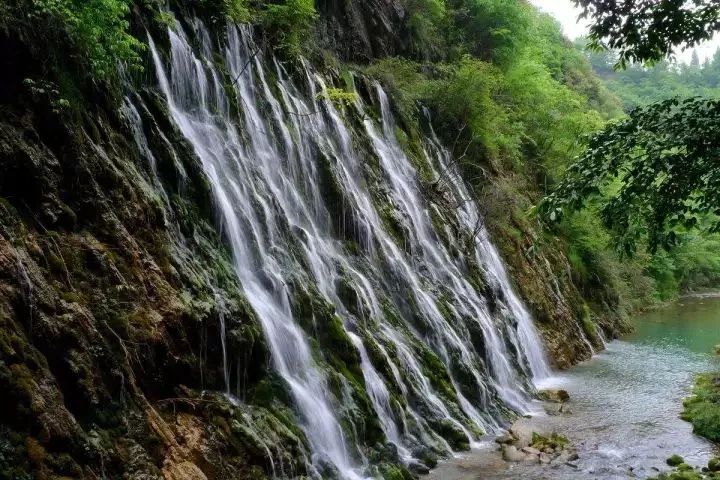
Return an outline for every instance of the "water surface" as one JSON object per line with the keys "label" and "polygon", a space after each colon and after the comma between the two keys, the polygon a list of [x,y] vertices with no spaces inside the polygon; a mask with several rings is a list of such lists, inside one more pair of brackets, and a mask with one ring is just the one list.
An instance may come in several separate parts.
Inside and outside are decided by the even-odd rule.
{"label": "water surface", "polygon": [[580,457],[576,468],[565,466],[557,468],[535,465],[510,465],[500,461],[496,446],[489,442],[483,448],[461,455],[440,467],[431,477],[445,480],[462,479],[608,479],[645,478],[666,469],[665,460],[674,453],[682,455],[689,464],[703,465],[715,451],[712,444],[693,434],[691,426],[679,418],[682,408],[682,399],[688,394],[694,375],[720,366],[712,351],[714,345],[720,343],[720,298],[716,296],[687,297],[670,307],[640,316],[635,321],[635,332],[622,340],[608,344],[607,349],[590,360],[545,382],[570,391],[572,414],[559,416],[539,415],[531,421],[536,431],[556,431],[565,435],[576,445]]}

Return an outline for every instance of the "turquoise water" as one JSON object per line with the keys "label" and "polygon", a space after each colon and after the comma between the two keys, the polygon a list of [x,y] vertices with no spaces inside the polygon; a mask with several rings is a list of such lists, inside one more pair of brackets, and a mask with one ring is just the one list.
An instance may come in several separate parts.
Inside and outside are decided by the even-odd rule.
{"label": "turquoise water", "polygon": [[523,464],[509,465],[500,461],[496,446],[490,442],[484,447],[443,464],[431,477],[445,480],[458,479],[569,479],[617,480],[631,478],[646,478],[666,469],[665,461],[671,454],[680,453],[690,464],[703,465],[717,451],[715,446],[692,433],[691,426],[679,418],[682,408],[682,400],[690,391],[694,374],[720,368],[720,363],[713,353],[713,346],[720,343],[720,296],[704,296],[684,299],[664,309],[644,314],[635,319],[635,332],[622,340],[609,343],[607,349],[590,360],[556,376],[548,384],[569,390],[572,414],[560,416],[540,415],[531,420],[534,429],[548,433],[554,431],[565,434],[577,447],[580,458],[575,467],[563,466],[558,468]]}
{"label": "turquoise water", "polygon": [[713,354],[714,346],[720,344],[720,295],[705,295],[684,298],[669,307],[642,315],[635,322],[635,332],[625,339],[629,342],[681,348],[696,353],[706,355]]}

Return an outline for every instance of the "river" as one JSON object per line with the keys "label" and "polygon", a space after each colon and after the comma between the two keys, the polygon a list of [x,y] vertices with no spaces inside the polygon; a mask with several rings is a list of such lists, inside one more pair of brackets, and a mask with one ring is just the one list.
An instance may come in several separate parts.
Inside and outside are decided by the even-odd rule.
{"label": "river", "polygon": [[634,322],[635,332],[622,340],[609,343],[606,350],[585,362],[548,380],[543,386],[567,389],[570,394],[570,414],[552,415],[541,413],[527,420],[535,431],[562,433],[576,446],[580,457],[575,468],[570,466],[553,467],[534,464],[509,464],[501,460],[497,446],[490,439],[471,452],[461,454],[439,466],[428,478],[433,480],[506,479],[577,479],[609,480],[633,478],[646,478],[666,469],[665,460],[672,454],[681,454],[689,464],[702,465],[717,451],[711,443],[693,434],[691,426],[679,418],[682,408],[682,399],[689,393],[694,374],[720,368],[720,363],[712,353],[714,345],[720,343],[720,296],[707,295],[684,298],[669,307],[639,316]]}

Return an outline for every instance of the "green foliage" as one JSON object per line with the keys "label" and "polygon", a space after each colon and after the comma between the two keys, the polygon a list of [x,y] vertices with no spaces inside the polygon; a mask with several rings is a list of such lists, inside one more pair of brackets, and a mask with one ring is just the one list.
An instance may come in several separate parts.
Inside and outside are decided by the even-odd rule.
{"label": "green foliage", "polygon": [[[720,170],[716,161],[720,148],[715,131],[720,121],[720,101],[695,98],[682,101],[673,99],[637,109],[622,121],[612,124],[589,140],[587,151],[569,167],[562,182],[541,204],[541,208],[550,221],[559,218],[564,211],[581,209],[590,198],[599,201],[601,215],[606,226],[611,229],[618,244],[626,254],[636,252],[639,239],[647,238],[651,250],[676,245],[681,234],[689,229],[700,227],[712,232],[720,230],[720,192],[717,181]],[[618,187],[610,192],[607,187],[614,182],[619,182]]]}
{"label": "green foliage", "polygon": [[406,0],[405,7],[408,13],[409,19],[411,50],[421,57],[435,57],[442,54],[444,46],[444,41],[442,32],[447,18],[447,14],[446,5],[444,0]]}
{"label": "green foliage", "polygon": [[[701,65],[695,54],[694,61],[688,64],[675,64],[665,60],[658,62],[651,67],[633,64],[622,70],[612,68],[617,61],[617,53],[608,51],[585,51],[585,55],[591,63],[593,68],[604,80],[610,90],[622,100],[626,111],[631,111],[637,107],[675,97],[689,97],[698,96],[720,98],[720,50]],[[580,52],[586,42],[582,39],[575,43]]]}
{"label": "green foliage", "polygon": [[714,32],[720,28],[720,4],[713,0],[696,0],[692,2],[674,1],[651,2],[647,1],[623,0],[609,2],[605,0],[575,0],[576,4],[582,8],[586,17],[592,17],[594,22],[590,30],[590,37],[594,46],[618,50],[618,65],[624,66],[632,62],[659,61],[672,53],[673,47],[680,45],[692,47],[705,40],[712,38]]}
{"label": "green foliage", "polygon": [[530,40],[528,33],[536,11],[527,3],[518,1],[496,0],[449,0],[450,8],[449,12],[453,19],[453,23],[449,33],[449,43],[457,50],[500,65],[505,65],[511,62]]}
{"label": "green foliage", "polygon": [[98,81],[107,80],[117,73],[117,64],[124,64],[131,69],[141,69],[140,54],[145,46],[128,32],[128,18],[130,0],[26,0],[30,9],[29,17],[49,28],[60,30],[66,34],[79,53],[84,56],[89,68],[89,73],[93,80]]}
{"label": "green foliage", "polygon": [[498,101],[502,93],[503,79],[500,69],[490,64],[467,56],[446,70],[446,76],[441,80],[433,82],[426,91],[427,98],[438,114],[438,118],[452,124],[461,129],[467,128],[469,133],[468,144],[478,144],[489,158],[500,158],[514,154],[518,144],[517,134],[509,118],[509,112]]}
{"label": "green foliage", "polygon": [[705,374],[698,377],[691,396],[685,400],[682,418],[692,424],[694,433],[707,438],[712,441],[716,442],[720,442],[720,377],[716,374]]}
{"label": "green foliage", "polygon": [[283,0],[282,2],[267,4],[261,15],[264,26],[268,28],[276,42],[277,47],[285,51],[288,55],[295,56],[301,54],[301,47],[309,32],[313,26],[317,15],[314,4],[314,0]]}
{"label": "green foliage", "polygon": [[250,8],[248,5],[248,0],[223,0],[225,11],[229,19],[235,23],[244,23],[250,21],[252,17]]}
{"label": "green foliage", "polygon": [[531,447],[535,448],[542,451],[548,448],[553,449],[559,448],[563,449],[570,443],[566,436],[553,432],[550,436],[544,436],[536,432],[532,433]]}
{"label": "green foliage", "polygon": [[324,98],[337,105],[338,106],[348,106],[353,104],[357,101],[358,97],[357,92],[353,91],[348,91],[338,88],[327,88],[317,95],[320,98]]}
{"label": "green foliage", "polygon": [[[610,89],[622,99],[629,116],[589,139],[586,152],[568,168],[562,181],[539,206],[546,219],[557,221],[569,213],[587,207],[598,213],[611,233],[613,242],[623,254],[638,254],[646,243],[653,255],[639,262],[654,282],[654,297],[665,300],[672,297],[679,291],[716,286],[720,280],[717,273],[719,257],[716,247],[720,203],[713,178],[717,175],[714,164],[718,109],[715,99],[720,98],[720,52],[701,66],[696,54],[689,65],[676,65],[664,60],[672,46],[682,43],[693,45],[718,27],[716,2],[698,1],[692,5],[680,2],[639,3],[626,1],[614,3],[578,0],[595,21],[590,44],[596,47],[603,42],[619,51],[597,49],[585,52],[595,71],[605,79]],[[628,65],[628,61],[650,61],[654,66]],[[586,40],[579,40],[575,46],[580,51]],[[673,248],[671,252],[659,251],[658,247]],[[615,71],[616,66],[628,67],[621,71]]]}

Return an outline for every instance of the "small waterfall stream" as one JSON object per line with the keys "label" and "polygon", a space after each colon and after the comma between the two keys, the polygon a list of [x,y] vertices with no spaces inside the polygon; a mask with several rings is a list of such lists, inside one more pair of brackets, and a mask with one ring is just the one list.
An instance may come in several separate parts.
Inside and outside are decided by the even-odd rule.
{"label": "small waterfall stream", "polygon": [[[441,241],[427,200],[422,195],[416,168],[399,144],[389,98],[378,84],[371,93],[373,97],[342,108],[323,95],[328,82],[307,66],[291,78],[279,62],[259,55],[246,28],[229,26],[220,52],[233,83],[227,92],[213,56],[215,48],[205,27],[196,20],[189,35],[179,27],[169,30],[170,54],[166,63],[151,38],[149,44],[159,84],[175,124],[194,149],[211,186],[222,230],[232,249],[236,271],[247,298],[262,325],[276,371],[285,380],[313,455],[311,468],[319,475],[329,467],[346,479],[366,477],[369,464],[342,405],[348,401],[331,387],[328,369],[307,326],[302,326],[293,309],[298,288],[306,288],[334,307],[345,335],[356,349],[365,389],[387,441],[395,445],[401,462],[410,464],[421,447],[449,453],[448,429],[458,432],[471,444],[483,432],[493,432],[503,424],[508,408],[516,412],[528,411],[532,382],[548,375],[548,365],[530,315],[513,290],[501,260],[484,229],[475,234],[471,254],[459,255]],[[463,200],[458,211],[449,213],[468,235],[480,222],[480,213],[457,175],[447,194]],[[428,140],[425,161],[433,172],[448,163],[449,154],[433,134]],[[469,278],[467,262],[475,262],[497,297],[495,309]],[[388,213],[401,225],[402,239],[388,229]],[[341,198],[329,200],[325,186],[330,181]],[[380,122],[374,121],[369,101],[379,104]]]}

